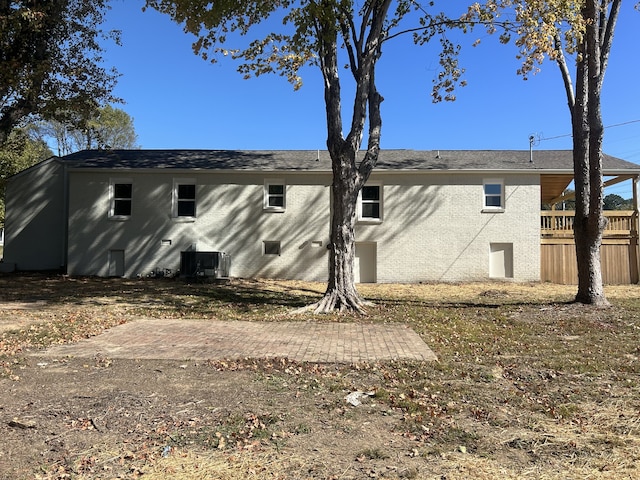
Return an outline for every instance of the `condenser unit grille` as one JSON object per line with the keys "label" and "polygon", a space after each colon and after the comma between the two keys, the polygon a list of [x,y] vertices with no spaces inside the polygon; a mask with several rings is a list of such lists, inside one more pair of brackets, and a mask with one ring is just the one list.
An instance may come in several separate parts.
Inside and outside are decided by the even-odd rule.
{"label": "condenser unit grille", "polygon": [[182,276],[191,277],[227,278],[229,277],[231,262],[230,256],[223,252],[211,252],[183,251],[181,254],[181,264],[180,271]]}

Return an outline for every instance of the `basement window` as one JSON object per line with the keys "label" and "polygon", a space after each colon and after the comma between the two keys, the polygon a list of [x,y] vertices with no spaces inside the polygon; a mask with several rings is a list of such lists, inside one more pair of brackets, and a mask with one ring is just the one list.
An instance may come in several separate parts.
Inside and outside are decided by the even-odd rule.
{"label": "basement window", "polygon": [[263,241],[263,255],[270,255],[279,256],[281,253],[281,245],[280,241]]}

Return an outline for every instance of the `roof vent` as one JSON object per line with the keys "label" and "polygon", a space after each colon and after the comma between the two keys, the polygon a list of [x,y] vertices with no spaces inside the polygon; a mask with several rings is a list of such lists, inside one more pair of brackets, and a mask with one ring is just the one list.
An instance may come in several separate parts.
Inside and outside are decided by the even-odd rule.
{"label": "roof vent", "polygon": [[530,154],[529,163],[533,163],[533,150],[532,150],[535,138],[534,135],[530,135],[529,140]]}

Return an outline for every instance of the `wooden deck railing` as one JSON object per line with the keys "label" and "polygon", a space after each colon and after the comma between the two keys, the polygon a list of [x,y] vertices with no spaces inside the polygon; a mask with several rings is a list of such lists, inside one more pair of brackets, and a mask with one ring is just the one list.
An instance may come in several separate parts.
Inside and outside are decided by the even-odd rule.
{"label": "wooden deck railing", "polygon": [[[573,231],[575,215],[575,211],[541,211],[541,236],[548,238],[553,237],[560,238],[573,237]],[[637,222],[636,217],[633,211],[605,211],[604,214],[608,222],[603,235],[609,237],[627,237],[637,232]]]}

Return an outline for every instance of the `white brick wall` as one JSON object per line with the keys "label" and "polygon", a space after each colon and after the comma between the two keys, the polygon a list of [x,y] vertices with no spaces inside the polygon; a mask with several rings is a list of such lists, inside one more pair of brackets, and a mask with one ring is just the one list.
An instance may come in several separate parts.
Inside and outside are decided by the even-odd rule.
{"label": "white brick wall", "polygon": [[[263,211],[263,189],[266,175],[251,173],[170,172],[166,170],[127,174],[133,181],[133,210],[130,220],[116,221],[108,219],[109,173],[72,172],[70,178],[69,273],[108,275],[109,250],[125,250],[125,276],[145,275],[156,268],[179,269],[180,252],[195,244],[199,251],[223,251],[232,256],[232,277],[273,277],[325,281],[327,277],[327,244],[329,237],[330,174],[306,173],[277,174],[272,176],[286,181],[286,210],[282,212]],[[461,281],[487,279],[489,275],[490,243],[512,243],[514,255],[514,281],[538,281],[540,273],[539,220],[540,187],[538,175],[504,175],[506,207],[503,213],[483,213],[483,175],[440,173],[373,173],[371,180],[383,183],[383,223],[376,225],[357,225],[356,241],[375,242],[377,253],[377,282]],[[171,218],[171,193],[174,177],[195,177],[197,181],[197,217],[195,222],[180,222]],[[264,240],[281,242],[281,256],[266,256],[261,253]]]}
{"label": "white brick wall", "polygon": [[506,205],[503,213],[483,213],[483,188],[481,175],[447,174],[397,174],[385,175],[372,175],[371,181],[382,180],[384,187],[384,222],[379,225],[362,225],[357,228],[357,240],[377,242],[377,282],[462,281],[487,279],[489,275],[489,259],[490,243],[512,243],[514,252],[514,281],[539,280],[539,204],[540,192],[537,179],[530,176],[504,176],[505,183]]}
{"label": "white brick wall", "polygon": [[[329,176],[310,175],[297,182],[298,175],[277,175],[287,183],[287,209],[283,212],[263,211],[264,176],[251,174],[201,173],[197,175],[196,202],[197,218],[192,223],[170,218],[173,177],[195,176],[168,172],[132,174],[133,186],[132,216],[126,221],[116,221],[108,218],[109,199],[108,195],[109,175],[105,173],[73,172],[71,178],[69,248],[69,273],[107,275],[109,250],[125,250],[125,276],[145,275],[157,268],[179,270],[180,253],[194,245],[200,251],[224,251],[232,258],[231,275],[243,277],[266,277],[323,280],[327,279],[326,246],[329,235]],[[262,249],[263,241],[281,241],[281,256],[264,256]]]}

